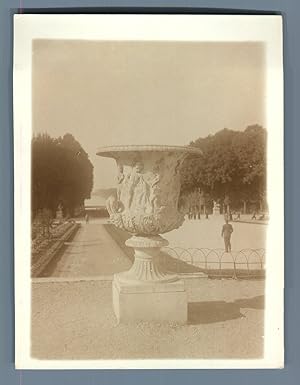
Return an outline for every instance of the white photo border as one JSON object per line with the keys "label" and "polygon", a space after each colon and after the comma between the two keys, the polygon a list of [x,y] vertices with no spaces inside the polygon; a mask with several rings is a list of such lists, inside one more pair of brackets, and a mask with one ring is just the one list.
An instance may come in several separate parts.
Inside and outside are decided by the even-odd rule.
{"label": "white photo border", "polygon": [[[284,230],[284,171],[283,66],[282,33],[282,17],[266,15],[255,16],[245,15],[47,15],[14,15],[14,79],[13,83],[14,105],[14,189],[15,279],[15,364],[18,369],[171,369],[191,369],[282,368],[284,364]],[[266,255],[266,268],[264,357],[260,359],[224,359],[98,360],[39,360],[31,357],[31,284],[30,271],[31,249],[31,217],[30,213],[31,195],[31,148],[32,126],[32,43],[33,39],[49,39],[139,41],[240,42],[265,42],[266,52],[266,124],[268,132],[267,167],[268,197],[269,210],[271,214],[268,229]]]}

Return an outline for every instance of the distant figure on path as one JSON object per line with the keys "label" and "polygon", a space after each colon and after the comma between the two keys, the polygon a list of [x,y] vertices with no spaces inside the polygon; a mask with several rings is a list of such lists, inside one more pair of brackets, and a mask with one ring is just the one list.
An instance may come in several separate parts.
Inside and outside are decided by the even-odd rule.
{"label": "distant figure on path", "polygon": [[256,211],[254,211],[252,216],[251,220],[255,220],[254,219],[256,220]]}
{"label": "distant figure on path", "polygon": [[193,219],[199,219],[197,220],[201,219],[200,214],[200,209],[198,205],[196,205],[195,208],[195,218]]}
{"label": "distant figure on path", "polygon": [[224,239],[225,248],[225,252],[231,252],[231,242],[230,242],[232,231],[233,233],[233,228],[231,224],[228,223],[228,219],[225,219],[226,223],[223,226],[221,235]]}
{"label": "distant figure on path", "polygon": [[85,219],[87,225],[89,222],[89,217],[87,213],[85,216]]}
{"label": "distant figure on path", "polygon": [[193,214],[193,219],[196,220],[197,218],[197,207],[195,204],[193,207],[193,212],[192,216]]}

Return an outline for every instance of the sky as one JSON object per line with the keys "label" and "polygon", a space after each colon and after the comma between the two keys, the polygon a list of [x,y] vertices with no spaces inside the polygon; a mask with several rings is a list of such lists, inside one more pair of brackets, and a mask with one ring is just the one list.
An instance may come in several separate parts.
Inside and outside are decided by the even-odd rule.
{"label": "sky", "polygon": [[243,131],[248,125],[259,124],[265,127],[265,61],[263,44],[253,42],[243,43],[163,42],[132,42],[68,40],[34,40],[33,48],[33,133],[46,132],[53,137],[62,136],[66,133],[71,133],[80,143],[89,156],[94,166],[94,189],[111,187],[116,184],[116,168],[114,160],[96,156],[97,148],[105,145],[148,144],[185,145],[198,138],[212,134],[224,128]]}

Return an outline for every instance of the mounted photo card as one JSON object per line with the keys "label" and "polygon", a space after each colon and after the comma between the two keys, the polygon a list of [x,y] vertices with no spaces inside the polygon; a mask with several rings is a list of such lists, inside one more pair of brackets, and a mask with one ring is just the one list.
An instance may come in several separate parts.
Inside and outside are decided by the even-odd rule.
{"label": "mounted photo card", "polygon": [[14,16],[14,172],[15,232],[15,360],[17,369],[167,369],[282,368],[284,364],[283,320],[284,272],[284,223],[283,84],[282,17],[267,15],[28,15]]}

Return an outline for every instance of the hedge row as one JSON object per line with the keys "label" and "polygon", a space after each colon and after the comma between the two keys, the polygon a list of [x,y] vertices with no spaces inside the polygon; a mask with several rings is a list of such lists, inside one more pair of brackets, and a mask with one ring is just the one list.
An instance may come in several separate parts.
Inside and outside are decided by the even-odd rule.
{"label": "hedge row", "polygon": [[32,243],[31,275],[32,277],[36,277],[40,275],[40,274],[61,249],[64,245],[64,243],[71,239],[75,234],[80,226],[78,223],[66,222],[56,228],[52,233],[50,238],[43,238],[35,239]]}

